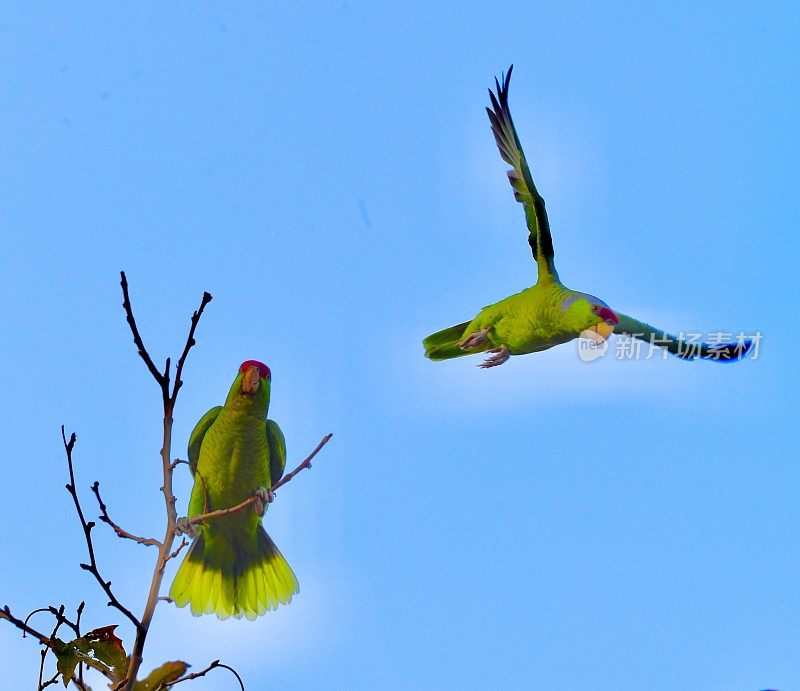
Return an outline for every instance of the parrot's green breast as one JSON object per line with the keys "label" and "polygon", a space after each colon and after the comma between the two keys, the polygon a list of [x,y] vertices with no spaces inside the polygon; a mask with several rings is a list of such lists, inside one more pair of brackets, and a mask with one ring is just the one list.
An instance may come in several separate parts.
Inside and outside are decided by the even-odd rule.
{"label": "parrot's green breast", "polygon": [[[251,497],[258,487],[270,487],[270,451],[266,433],[266,420],[240,411],[233,411],[223,408],[203,439],[196,471],[203,481],[196,479],[190,503],[190,517],[204,512],[206,501],[208,511],[232,507]],[[224,518],[226,522],[240,523],[249,522],[256,516],[251,512],[240,512]]]}

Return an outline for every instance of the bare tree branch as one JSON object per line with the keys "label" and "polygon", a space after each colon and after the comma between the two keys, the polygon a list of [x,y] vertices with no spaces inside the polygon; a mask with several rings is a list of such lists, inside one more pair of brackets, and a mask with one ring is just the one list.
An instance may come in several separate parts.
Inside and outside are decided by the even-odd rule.
{"label": "bare tree branch", "polygon": [[171,552],[168,556],[166,562],[176,557],[177,557],[184,548],[189,545],[189,540],[188,542],[184,537],[181,542],[176,549]]}
{"label": "bare tree branch", "polygon": [[42,644],[54,649],[61,649],[58,645],[58,641],[52,641],[48,636],[31,627],[22,620],[18,619],[12,614],[8,605],[5,605],[0,611],[0,619],[5,619],[11,623],[26,634],[36,638]]}
{"label": "bare tree branch", "polygon": [[[73,629],[76,635],[76,638],[80,638],[81,634],[81,626],[80,628],[82,614],[85,607],[85,601],[81,601],[76,611],[76,620]],[[83,674],[84,666],[83,662],[80,662],[78,666],[78,672],[76,685],[82,690],[86,688],[84,684]]]}
{"label": "bare tree branch", "polygon": [[144,361],[149,371],[161,387],[165,386],[163,376],[156,367],[145,347],[138,330],[132,311],[129,295],[128,284],[124,270],[121,274],[121,285],[124,299],[123,304],[128,324],[129,324],[138,353]]}
{"label": "bare tree branch", "polygon": [[163,688],[169,688],[182,682],[198,678],[204,676],[209,672],[217,668],[222,668],[231,672],[236,678],[239,684],[241,691],[246,691],[242,680],[238,673],[231,667],[225,664],[221,664],[219,660],[215,660],[204,669],[198,672],[192,673],[181,677],[172,682],[165,684]]}
{"label": "bare tree branch", "polygon": [[42,608],[38,608],[32,611],[23,622],[27,624],[33,615],[43,612],[51,613],[59,623],[59,625],[64,624],[70,627],[78,638],[80,635],[80,619],[85,603],[82,601],[77,610],[77,622],[71,622],[64,614],[65,606],[61,605],[58,609],[52,606]]}
{"label": "bare tree branch", "polygon": [[215,519],[241,511],[256,503],[257,499],[255,495],[234,506],[205,513],[192,517],[188,522],[190,526],[197,525],[206,521]]}
{"label": "bare tree branch", "polygon": [[332,438],[333,434],[329,433],[323,438],[317,446],[305,460],[291,472],[285,475],[270,488],[274,491],[290,481],[303,469],[311,467],[311,461],[328,441]]}
{"label": "bare tree branch", "polygon": [[[197,525],[206,521],[215,519],[244,510],[250,506],[261,500],[255,495],[232,507],[217,510],[205,513],[192,517],[188,522],[190,526]],[[291,472],[285,475],[271,487],[273,491],[287,483],[302,470],[311,467],[311,461],[328,441],[332,438],[333,434],[327,434],[319,443],[307,458]]]}
{"label": "bare tree branch", "polygon": [[164,496],[167,517],[164,538],[158,545],[159,553],[153,573],[150,588],[141,621],[141,625],[137,627],[135,639],[125,679],[116,687],[122,691],[131,691],[136,681],[136,677],[141,664],[145,642],[155,609],[159,601],[159,593],[166,565],[169,560],[178,554],[184,545],[180,545],[173,553],[173,544],[176,537],[175,526],[177,518],[175,507],[176,501],[172,488],[173,473],[174,467],[171,462],[171,447],[173,412],[179,390],[182,384],[181,375],[189,352],[196,342],[194,336],[196,328],[206,306],[213,297],[204,291],[199,308],[193,313],[187,339],[176,369],[176,377],[172,392],[169,391],[170,375],[170,359],[167,358],[163,374],[158,371],[145,347],[136,325],[130,300],[125,274],[121,271],[121,284],[124,298],[123,305],[128,323],[140,355],[161,389],[163,408],[163,439],[161,451],[163,480],[161,489]]}
{"label": "bare tree branch", "polygon": [[64,614],[64,607],[63,605],[58,609],[52,606],[48,607],[48,611],[58,619],[60,623],[67,625],[72,630],[76,637],[80,637],[80,619],[85,603],[82,601],[78,608],[78,612],[76,622],[71,622]]}
{"label": "bare tree branch", "polygon": [[161,542],[154,538],[146,538],[135,535],[124,530],[110,518],[107,511],[107,507],[102,500],[99,491],[99,482],[95,481],[91,488],[97,499],[101,513],[100,520],[110,525],[119,537],[129,539],[143,545],[161,547]]}
{"label": "bare tree branch", "polygon": [[179,390],[183,384],[181,377],[184,365],[190,349],[196,344],[194,334],[198,323],[206,306],[213,298],[208,292],[204,292],[202,298],[200,306],[193,314],[191,318],[191,324],[186,343],[183,351],[178,361],[172,393],[170,398],[173,408],[176,401]]}
{"label": "bare tree branch", "polygon": [[[24,621],[17,618],[13,615],[7,605],[0,610],[0,618],[9,621],[23,632],[23,638],[27,635],[34,636],[43,647],[41,651],[41,659],[38,678],[38,691],[42,690],[56,683],[61,675],[57,672],[52,678],[46,681],[43,680],[44,666],[48,652],[61,653],[66,650],[66,644],[55,636],[62,623],[69,626],[76,635],[76,639],[80,637],[80,619],[86,603],[81,602],[77,609],[76,623],[71,622],[64,614],[65,606],[61,605],[57,610],[55,607],[39,608],[30,613]],[[29,619],[35,614],[41,612],[50,612],[56,617],[57,623],[49,638],[40,632],[28,625]],[[73,675],[71,681],[80,689],[84,690],[88,689],[83,681],[83,663],[79,663],[77,676]]]}
{"label": "bare tree branch", "polygon": [[59,674],[57,672],[50,681],[44,682],[43,680],[44,672],[44,668],[48,651],[50,650],[49,646],[43,646],[40,652],[40,664],[38,678],[38,691],[41,691],[55,682],[54,680],[58,678]]}
{"label": "bare tree branch", "polygon": [[40,668],[39,677],[39,691],[41,691],[46,688],[52,685],[56,685],[61,675],[57,671],[48,681],[42,681],[43,675],[43,668],[46,655],[46,649],[42,649],[42,660]]}
{"label": "bare tree branch", "polygon": [[98,569],[91,535],[91,531],[95,525],[93,521],[86,522],[80,503],[75,485],[75,478],[72,457],[72,453],[76,440],[76,435],[72,433],[68,442],[63,424],[61,430],[62,438],[67,457],[70,481],[66,488],[72,497],[83,529],[90,560],[89,564],[81,563],[80,567],[93,575],[109,598],[108,605],[114,607],[124,614],[134,625],[138,631],[143,626],[136,616],[118,600],[111,590],[111,581],[104,581]]}
{"label": "bare tree branch", "polygon": [[[25,619],[24,622],[26,625],[34,615],[41,612],[50,612],[51,608],[46,607],[42,608],[38,608],[29,613]],[[23,638],[25,637],[25,633],[23,631]]]}
{"label": "bare tree branch", "polygon": [[[40,691],[50,685],[50,682],[43,682],[43,672],[47,654],[51,649],[51,645],[49,644],[44,646],[41,652],[41,658],[38,682],[38,691]],[[50,637],[50,641],[55,641],[58,630],[65,621],[64,612],[66,607],[62,604],[58,609],[50,608],[54,610],[56,618],[56,623]]]}

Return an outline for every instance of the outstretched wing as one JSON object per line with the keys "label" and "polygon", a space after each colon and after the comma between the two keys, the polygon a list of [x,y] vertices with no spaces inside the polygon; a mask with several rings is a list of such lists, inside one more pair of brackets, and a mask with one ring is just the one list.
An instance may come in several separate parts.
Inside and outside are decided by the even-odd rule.
{"label": "outstretched wing", "polygon": [[194,475],[198,462],[200,450],[204,436],[219,414],[223,406],[216,406],[208,411],[197,423],[190,436],[188,447],[188,459],[192,475]]}
{"label": "outstretched wing", "polygon": [[286,462],[286,447],[284,434],[276,422],[272,420],[268,419],[266,423],[266,430],[270,451],[270,482],[271,486],[276,484],[283,475]]}
{"label": "outstretched wing", "polygon": [[735,342],[726,342],[710,344],[689,338],[681,338],[615,311],[620,322],[614,327],[614,334],[624,334],[647,342],[652,345],[664,348],[673,355],[685,360],[704,359],[722,362],[734,362],[744,359],[753,346],[752,339],[741,338]]}
{"label": "outstretched wing", "polygon": [[513,64],[500,82],[495,78],[496,94],[489,90],[492,107],[487,110],[493,133],[502,158],[513,167],[507,174],[514,191],[515,199],[523,204],[529,233],[528,241],[537,265],[539,282],[558,282],[558,276],[554,266],[554,250],[544,200],[539,194],[533,182],[531,173],[513,123],[508,104],[508,91],[510,79],[513,69]]}

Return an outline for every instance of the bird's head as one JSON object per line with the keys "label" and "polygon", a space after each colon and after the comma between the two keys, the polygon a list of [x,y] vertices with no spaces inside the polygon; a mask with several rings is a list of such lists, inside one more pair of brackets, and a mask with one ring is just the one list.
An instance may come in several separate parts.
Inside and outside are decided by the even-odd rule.
{"label": "bird's head", "polygon": [[226,406],[238,409],[252,409],[255,414],[265,414],[269,403],[271,378],[271,372],[268,366],[256,360],[248,360],[241,364],[237,375],[226,399]]}
{"label": "bird's head", "polygon": [[562,303],[561,308],[566,314],[570,329],[575,331],[582,338],[588,338],[602,344],[613,332],[615,325],[619,323],[619,317],[601,300],[591,295],[583,293],[577,293],[572,295]]}

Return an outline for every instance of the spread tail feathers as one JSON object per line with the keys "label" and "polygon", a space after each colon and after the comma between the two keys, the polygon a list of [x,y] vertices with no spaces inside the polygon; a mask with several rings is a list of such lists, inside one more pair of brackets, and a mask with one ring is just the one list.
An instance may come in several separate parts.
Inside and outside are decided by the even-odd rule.
{"label": "spread tail feathers", "polygon": [[464,323],[453,326],[435,333],[424,339],[423,343],[426,357],[436,361],[454,358],[483,351],[487,347],[473,348],[462,350],[458,345],[465,337],[465,331],[470,322],[464,322]]}
{"label": "spread tail feathers", "polygon": [[276,609],[279,604],[288,604],[299,589],[297,579],[286,561],[264,529],[260,525],[254,536],[243,536],[233,544],[228,536],[215,536],[202,532],[195,538],[176,575],[170,590],[170,597],[180,607],[190,604],[192,614],[196,616],[214,613],[221,619],[246,617],[251,620],[267,611]]}

